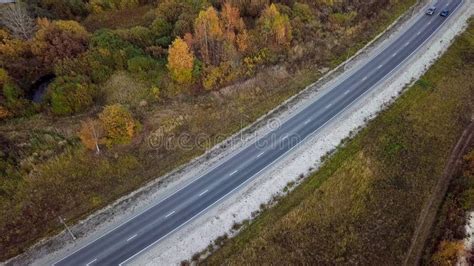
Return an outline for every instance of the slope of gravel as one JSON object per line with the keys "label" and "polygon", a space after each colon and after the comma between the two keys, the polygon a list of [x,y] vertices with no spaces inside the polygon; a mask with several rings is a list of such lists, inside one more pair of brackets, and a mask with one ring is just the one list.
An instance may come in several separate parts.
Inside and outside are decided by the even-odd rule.
{"label": "slope of gravel", "polygon": [[[284,188],[288,182],[296,180],[301,173],[307,173],[310,167],[316,169],[320,163],[320,157],[333,149],[354,130],[365,124],[366,119],[372,117],[398,94],[406,84],[423,73],[426,67],[449,45],[449,41],[460,31],[467,15],[459,16],[449,24],[457,24],[449,29],[451,34],[439,34],[428,44],[435,44],[428,57],[416,58],[416,64],[409,64],[411,71],[405,70],[409,75],[400,74],[390,82],[386,82],[364,98],[327,126],[288,157],[276,164],[244,188],[234,194],[219,205],[138,257],[132,263],[141,264],[172,264],[191,257],[193,253],[201,250],[217,237],[229,231],[234,223],[251,217],[252,212],[258,210],[260,205],[267,202]],[[372,56],[389,44],[404,29],[414,22],[410,17],[419,15],[420,10],[424,10],[424,5],[420,4],[394,23],[358,53],[340,66],[327,74],[323,78],[270,112],[254,123],[188,164],[150,183],[146,186],[118,200],[109,206],[93,214],[70,228],[78,239],[74,242],[66,231],[54,237],[41,241],[25,253],[10,260],[7,264],[27,264],[42,265],[54,263],[67,254],[88,243],[117,226],[130,217],[137,215],[151,205],[159,201],[180,188],[188,184],[222,159],[239,151],[270,130],[275,121],[283,121],[320,96],[367,61]],[[468,3],[472,12],[472,0]],[[424,54],[425,50],[421,51],[417,54]]]}

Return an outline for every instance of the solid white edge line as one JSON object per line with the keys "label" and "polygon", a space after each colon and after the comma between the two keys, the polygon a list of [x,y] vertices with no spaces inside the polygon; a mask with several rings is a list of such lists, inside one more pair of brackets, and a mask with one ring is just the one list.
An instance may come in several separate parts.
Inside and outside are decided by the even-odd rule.
{"label": "solid white edge line", "polygon": [[[71,256],[93,243],[112,232],[118,228],[124,225],[130,221],[144,213],[150,209],[158,205],[169,198],[198,180],[208,173],[221,165],[227,161],[225,161],[215,166],[185,186],[179,189],[163,199],[158,203],[147,208],[143,211],[137,214],[114,228],[93,241],[82,247],[69,255],[54,263],[51,265],[54,265]],[[352,102],[347,105],[341,112],[350,106],[362,96],[364,95],[373,88],[377,86],[379,82],[389,75],[393,73],[398,67],[404,63],[428,41],[433,35],[437,33],[442,26],[450,19],[448,18],[441,23],[439,27],[426,38],[422,44],[421,44],[399,64],[396,66],[388,73],[384,76],[375,84]],[[186,224],[196,216],[193,217],[169,233],[148,246],[138,252],[128,259],[119,264],[119,266],[136,256],[149,247],[176,230]],[[339,112],[319,128],[312,132],[309,136],[313,134],[323,127],[335,117],[336,117],[341,113]],[[460,0],[460,3],[456,7],[450,14],[454,14],[460,6],[462,6],[465,0]],[[306,138],[289,150],[290,151],[304,141]],[[276,162],[280,157],[279,157],[269,165],[269,166]],[[375,58],[379,53],[378,53],[374,55],[374,59]],[[223,198],[216,200],[217,203],[219,201]],[[286,155],[285,153],[280,156]],[[252,179],[253,175],[252,177],[247,180]],[[382,50],[380,53],[384,51]],[[400,35],[403,36],[403,34]]]}
{"label": "solid white edge line", "polygon": [[[374,88],[376,88],[380,83],[384,79],[395,71],[403,64],[409,59],[411,58],[413,54],[417,52],[420,48],[424,46],[431,37],[438,32],[441,27],[445,24],[447,20],[444,20],[437,29],[433,32],[411,53],[388,73],[384,76],[376,83],[370,88],[363,93],[351,102],[344,108],[321,126],[317,129],[308,135],[300,142],[274,160],[273,162],[266,166],[261,170],[246,180],[238,186],[210,205],[197,214],[193,216],[185,222],[174,229],[159,239],[144,248],[129,258],[119,264],[121,266],[128,261],[131,260],[145,250],[154,245],[161,240],[165,238],[191,221],[196,217],[219,202],[231,193],[254,178],[257,175],[271,166],[278,161],[289,152],[295,148],[299,146],[309,137],[313,135],[340,114],[346,110],[350,107],[362,97]],[[460,4],[454,9],[452,13],[454,13],[459,7],[463,5],[464,1],[465,0],[461,0]]]}
{"label": "solid white edge line", "polygon": [[167,218],[174,214],[175,212],[175,210],[174,209],[173,211],[169,213],[164,217]]}

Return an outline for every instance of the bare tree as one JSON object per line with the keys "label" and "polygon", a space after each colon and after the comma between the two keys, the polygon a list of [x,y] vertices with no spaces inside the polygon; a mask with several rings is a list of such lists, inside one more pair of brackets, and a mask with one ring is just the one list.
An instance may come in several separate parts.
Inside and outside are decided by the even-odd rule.
{"label": "bare tree", "polygon": [[1,7],[0,8],[0,21],[2,25],[9,29],[12,35],[25,40],[31,38],[35,31],[35,22],[33,18],[29,14],[26,8],[22,2],[16,2],[18,3],[7,4]]}

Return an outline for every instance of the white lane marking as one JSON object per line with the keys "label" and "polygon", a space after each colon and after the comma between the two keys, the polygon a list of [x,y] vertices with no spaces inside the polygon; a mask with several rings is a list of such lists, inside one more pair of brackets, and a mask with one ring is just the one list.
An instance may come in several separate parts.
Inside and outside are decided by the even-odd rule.
{"label": "white lane marking", "polygon": [[97,262],[97,258],[95,258],[95,259],[86,264],[86,266],[88,266],[95,262],[96,260]]}
{"label": "white lane marking", "polygon": [[237,173],[238,171],[239,170],[235,170],[235,171],[229,174],[229,176],[231,176]]}
{"label": "white lane marking", "polygon": [[382,67],[383,65],[382,64],[378,66],[377,69],[383,68]]}
{"label": "white lane marking", "polygon": [[134,234],[134,235],[130,237],[126,240],[127,242],[131,240],[137,236],[137,234]]}
{"label": "white lane marking", "polygon": [[[197,214],[193,216],[185,222],[155,241],[139,251],[129,258],[121,262],[118,266],[122,266],[129,261],[133,259],[144,251],[178,230],[198,216],[205,212],[219,202],[224,198],[238,189],[250,181],[255,176],[259,174],[275,163],[276,159],[274,162],[266,166],[258,172],[249,178],[213,203],[208,206]],[[424,40],[422,44],[413,51],[403,60],[388,73],[384,76],[375,84],[371,87],[373,88],[381,82],[386,77],[393,73],[398,67],[404,63],[428,41],[434,34],[438,32],[441,27],[448,21],[446,19],[439,27]],[[329,120],[324,123],[324,124],[307,136],[301,141],[298,144],[304,143],[305,140],[330,122],[341,113],[345,111],[355,102],[368,93],[370,89],[358,96],[358,97]],[[278,159],[285,155],[291,151],[299,145],[295,145],[289,150],[282,154]],[[454,13],[458,8],[464,4],[464,0],[461,0],[461,3],[454,9],[452,13]]]}
{"label": "white lane marking", "polygon": [[420,30],[417,34],[418,37],[421,33],[421,32]]}
{"label": "white lane marking", "polygon": [[169,213],[164,217],[167,218],[175,213],[175,211],[173,211]]}
{"label": "white lane marking", "polygon": [[351,91],[349,90],[348,90],[344,92],[344,95],[346,95]]}
{"label": "white lane marking", "polygon": [[199,198],[200,197],[208,192],[208,190],[206,190],[202,192],[199,194]]}
{"label": "white lane marking", "polygon": [[288,135],[285,135],[282,139],[282,140],[286,140],[288,137]]}
{"label": "white lane marking", "polygon": [[364,81],[367,79],[367,76],[366,76],[361,80]]}
{"label": "white lane marking", "polygon": [[327,105],[326,108],[327,109],[329,109],[332,105],[332,103],[331,103]]}
{"label": "white lane marking", "polygon": [[432,22],[431,19],[428,23],[429,26]]}
{"label": "white lane marking", "polygon": [[391,56],[394,57],[397,55],[397,52],[396,52]]}
{"label": "white lane marking", "polygon": [[409,41],[405,43],[405,47],[409,45],[411,43]]}
{"label": "white lane marking", "polygon": [[264,153],[265,152],[263,152],[259,154],[258,153],[257,158],[261,157]]}
{"label": "white lane marking", "polygon": [[304,122],[305,125],[311,122],[311,119],[309,119]]}

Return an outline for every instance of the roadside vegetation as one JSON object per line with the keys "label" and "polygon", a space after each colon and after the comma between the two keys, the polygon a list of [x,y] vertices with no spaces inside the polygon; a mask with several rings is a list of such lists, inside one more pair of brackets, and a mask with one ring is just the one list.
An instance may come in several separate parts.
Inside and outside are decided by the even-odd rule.
{"label": "roadside vegetation", "polygon": [[474,211],[474,150],[471,150],[468,154],[464,156],[464,162],[462,168],[452,181],[449,187],[448,192],[438,213],[438,218],[433,231],[431,238],[428,242],[425,249],[425,253],[422,259],[422,265],[454,265],[463,253],[465,258],[469,260],[471,264],[474,263],[474,250],[465,251],[464,240],[467,237],[465,229],[467,221],[467,213]]}
{"label": "roadside vegetation", "polygon": [[[396,0],[344,2],[336,1],[256,1],[120,0],[65,1],[61,0],[25,0],[18,5],[1,5],[0,52],[0,159],[0,260],[6,259],[20,253],[40,238],[51,235],[62,229],[57,216],[63,216],[69,223],[73,223],[124,194],[192,159],[287,99],[347,58],[414,4],[416,0]],[[164,143],[177,144],[177,136],[183,133],[201,142],[192,142],[192,149],[179,149],[176,144],[164,147]],[[40,101],[32,101],[40,85],[48,86]],[[11,21],[15,16],[21,17],[20,25]]]}
{"label": "roadside vegetation", "polygon": [[[201,263],[213,265],[296,264],[342,264],[397,265],[402,264],[414,232],[418,216],[433,187],[441,176],[451,150],[466,126],[471,120],[474,95],[472,80],[474,73],[474,24],[471,20],[469,28],[449,49],[434,66],[411,87],[390,107],[383,112],[325,162],[321,169],[311,176],[275,206],[265,211],[234,238],[225,241],[222,247]],[[451,249],[453,245],[437,244],[433,247],[436,255],[427,258],[429,263],[440,261],[439,265],[449,265],[438,259],[445,254],[438,249]],[[453,241],[453,235],[458,235],[460,223],[456,222],[454,233],[448,229],[438,234],[437,240]],[[461,202],[466,204],[463,208],[472,208],[472,191],[467,188]],[[452,220],[449,210],[450,198],[441,212],[448,212],[449,224]],[[463,185],[469,183],[470,173],[467,169],[466,178],[458,179]],[[471,154],[466,157],[469,164]]]}

